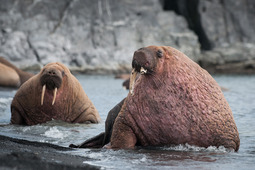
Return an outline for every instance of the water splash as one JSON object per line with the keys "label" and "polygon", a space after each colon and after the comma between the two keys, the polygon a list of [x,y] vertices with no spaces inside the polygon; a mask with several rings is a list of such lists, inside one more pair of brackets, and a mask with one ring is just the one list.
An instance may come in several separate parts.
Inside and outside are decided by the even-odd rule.
{"label": "water splash", "polygon": [[0,124],[8,124],[10,121],[10,117],[11,117],[9,113],[10,113],[10,105],[12,101],[13,98],[12,97],[8,97],[6,98],[0,98]]}
{"label": "water splash", "polygon": [[195,152],[210,152],[225,153],[230,151],[232,151],[228,149],[223,146],[218,147],[214,146],[210,146],[206,148],[204,147],[200,147],[192,145],[187,144],[183,145],[181,145],[183,144],[169,147],[162,147],[162,150],[177,151]]}
{"label": "water splash", "polygon": [[56,127],[50,127],[49,130],[46,131],[43,135],[43,136],[51,138],[55,138],[62,139],[68,136],[68,134],[67,133],[63,133],[63,131],[61,131]]}

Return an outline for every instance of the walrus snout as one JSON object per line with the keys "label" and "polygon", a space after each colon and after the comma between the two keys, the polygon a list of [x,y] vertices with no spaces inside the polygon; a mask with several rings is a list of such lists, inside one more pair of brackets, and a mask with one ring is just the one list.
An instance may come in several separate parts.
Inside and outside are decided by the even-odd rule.
{"label": "walrus snout", "polygon": [[134,52],[132,63],[132,70],[130,78],[130,83],[129,88],[130,86],[130,92],[132,96],[133,94],[134,86],[137,74],[138,73],[143,74],[141,75],[148,74],[152,74],[157,64],[157,60],[156,59],[158,55],[154,51],[149,48],[140,48],[140,49]]}
{"label": "walrus snout", "polygon": [[40,79],[41,83],[42,86],[46,85],[47,89],[52,90],[56,88],[59,88],[61,86],[62,82],[62,73],[58,70],[48,69],[50,70],[47,70],[43,71],[42,75]]}
{"label": "walrus snout", "polygon": [[142,67],[146,69],[150,69],[152,60],[152,58],[150,54],[147,54],[147,52],[141,51],[139,50],[135,52],[133,57],[132,66],[137,72],[141,72],[140,71]]}
{"label": "walrus snout", "polygon": [[41,105],[43,105],[44,98],[46,87],[49,90],[54,90],[53,92],[53,96],[52,105],[54,105],[57,93],[58,87],[59,89],[62,83],[63,73],[64,72],[58,71],[60,70],[49,68],[51,69],[47,69],[43,70],[42,75],[40,79],[42,87],[43,87],[42,90],[41,101]]}

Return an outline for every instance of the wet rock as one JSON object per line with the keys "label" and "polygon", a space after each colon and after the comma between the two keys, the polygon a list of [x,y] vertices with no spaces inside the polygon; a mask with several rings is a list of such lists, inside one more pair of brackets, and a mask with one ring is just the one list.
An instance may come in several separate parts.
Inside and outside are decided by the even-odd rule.
{"label": "wet rock", "polygon": [[9,170],[14,169],[22,169],[31,170],[36,169],[53,170],[51,169],[58,170],[68,169],[79,170],[85,169],[96,170],[101,167],[90,165],[83,162],[87,160],[91,160],[90,158],[83,156],[78,156],[70,154],[71,149],[55,145],[45,143],[26,141],[28,140],[16,139],[5,136],[0,135],[0,142],[1,146],[0,155],[0,169],[5,169]]}

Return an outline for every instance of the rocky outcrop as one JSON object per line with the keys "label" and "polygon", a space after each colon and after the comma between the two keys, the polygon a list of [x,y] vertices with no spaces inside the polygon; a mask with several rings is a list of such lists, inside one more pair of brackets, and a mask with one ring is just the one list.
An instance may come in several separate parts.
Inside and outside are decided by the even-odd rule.
{"label": "rocky outcrop", "polygon": [[230,0],[143,0],[139,1],[133,0],[126,1],[112,0],[64,0],[60,1],[42,0],[29,0],[25,1],[19,0],[0,0],[0,55],[15,63],[17,66],[23,69],[38,69],[43,65],[49,62],[59,61],[65,64],[73,70],[94,73],[104,73],[129,72],[131,65],[131,59],[134,51],[141,47],[149,45],[168,45],[176,48],[183,52],[202,66],[212,72],[255,72],[255,57],[254,53],[255,47],[255,20],[253,20],[255,13],[255,1],[249,0],[242,1]]}
{"label": "rocky outcrop", "polygon": [[211,72],[230,73],[255,73],[255,23],[254,17],[255,15],[255,1],[249,0],[240,1],[232,0],[161,0],[163,6],[165,10],[174,10],[176,13],[185,17],[188,23],[190,29],[194,30],[197,35],[202,48],[201,59],[199,62],[202,66]]}
{"label": "rocky outcrop", "polygon": [[[208,1],[200,1],[199,6],[199,10],[201,18],[201,22],[205,32],[209,40],[212,47],[211,51],[206,52],[204,58],[202,62],[205,67],[215,72],[242,73],[255,73],[255,22],[254,18],[255,14],[255,1],[249,0],[240,1],[232,0],[215,0],[211,1],[207,0]],[[214,61],[220,61],[217,63]]]}
{"label": "rocky outcrop", "polygon": [[151,45],[168,45],[176,47],[187,54],[195,61],[199,61],[200,47],[196,35],[188,27],[186,20],[182,17],[177,15],[172,11],[163,11],[163,10],[158,0],[146,0],[140,1],[132,0],[128,1],[110,0],[76,0],[54,1],[49,0],[23,1],[19,0],[13,1],[7,1],[1,0],[0,25],[1,30],[0,37],[0,55],[6,57],[16,63],[19,67],[24,68],[45,64],[49,62],[58,61],[62,62],[72,69],[87,72],[105,73],[106,72],[129,72],[131,65],[131,59],[134,51],[141,47]]}

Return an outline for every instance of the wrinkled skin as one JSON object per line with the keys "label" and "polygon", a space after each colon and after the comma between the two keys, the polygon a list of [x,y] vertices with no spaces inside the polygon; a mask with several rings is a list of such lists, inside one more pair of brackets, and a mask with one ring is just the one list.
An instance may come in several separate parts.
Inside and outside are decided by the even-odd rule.
{"label": "wrinkled skin", "polygon": [[[37,124],[44,123],[53,119],[73,123],[82,123],[86,122],[97,123],[101,120],[99,115],[95,107],[88,97],[85,93],[77,79],[72,75],[67,67],[60,63],[50,63],[43,68],[40,73],[36,75],[23,84],[17,92],[12,102],[11,107],[12,116],[11,117],[11,123],[14,124],[33,125]],[[45,91],[43,96],[43,86],[45,86]]]}
{"label": "wrinkled skin", "polygon": [[[220,88],[214,79],[203,69],[182,53],[173,48],[164,46],[150,46],[137,50],[134,54],[132,64],[133,70],[131,75],[130,92],[125,100],[113,126],[110,142],[104,147],[111,148],[133,148],[136,146],[166,146],[182,144],[188,144],[202,147],[217,146],[222,146],[236,151],[239,149],[240,141],[236,125],[230,108]],[[132,83],[136,72],[142,73],[135,83]]]}
{"label": "wrinkled skin", "polygon": [[0,57],[0,86],[9,87],[18,87],[24,83],[26,81],[33,76],[33,74],[26,72],[23,71],[19,69],[15,66],[2,57]]}

